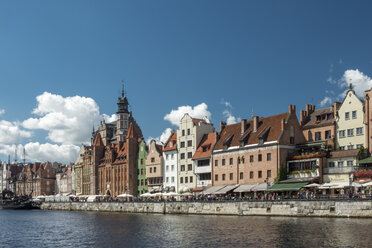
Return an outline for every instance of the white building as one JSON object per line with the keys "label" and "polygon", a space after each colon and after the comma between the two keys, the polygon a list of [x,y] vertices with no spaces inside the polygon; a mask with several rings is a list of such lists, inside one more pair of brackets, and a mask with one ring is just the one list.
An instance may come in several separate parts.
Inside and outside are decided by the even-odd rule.
{"label": "white building", "polygon": [[192,158],[195,152],[198,145],[205,134],[211,133],[215,131],[214,127],[207,118],[201,119],[192,118],[186,113],[181,120],[179,128],[177,131],[177,138],[178,160],[178,186],[179,192],[186,192],[191,190],[196,187],[196,176],[194,172],[194,166]]}
{"label": "white building", "polygon": [[165,144],[164,146],[163,155],[164,161],[164,165],[163,172],[164,170],[163,188],[165,191],[174,192],[178,192],[177,177],[178,160],[177,155],[177,134],[173,132],[172,132],[169,138]]}

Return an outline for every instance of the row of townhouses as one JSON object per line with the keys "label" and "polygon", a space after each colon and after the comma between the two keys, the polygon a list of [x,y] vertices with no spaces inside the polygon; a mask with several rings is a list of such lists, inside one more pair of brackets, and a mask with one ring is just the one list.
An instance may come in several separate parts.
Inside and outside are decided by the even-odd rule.
{"label": "row of townhouses", "polygon": [[186,113],[181,120],[178,129],[173,131],[165,144],[159,144],[153,139],[147,145],[142,135],[142,132],[128,108],[128,101],[124,93],[118,99],[117,121],[109,123],[101,122],[99,128],[92,132],[91,145],[82,147],[73,168],[75,193],[85,195],[95,194],[116,196],[124,193],[137,195],[160,192],[191,192],[226,193],[234,189],[238,192],[253,190],[283,189],[290,187],[299,187],[311,183],[334,183],[347,184],[353,181],[371,180],[370,167],[372,160],[369,156],[372,149],[372,130],[371,119],[372,104],[370,99],[372,90],[366,91],[364,99],[358,99],[351,85],[342,102],[337,102],[326,108],[316,109],[314,105],[306,105],[297,118],[295,105],[290,105],[287,112],[265,117],[253,116],[250,120],[244,119],[237,123],[228,125],[221,121],[218,132],[207,118],[197,119]]}

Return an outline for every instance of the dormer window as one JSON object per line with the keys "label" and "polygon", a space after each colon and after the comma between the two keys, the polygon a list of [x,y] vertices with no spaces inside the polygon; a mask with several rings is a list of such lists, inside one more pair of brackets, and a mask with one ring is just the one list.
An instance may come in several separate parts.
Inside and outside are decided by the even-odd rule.
{"label": "dormer window", "polygon": [[321,116],[319,114],[317,117],[316,115],[316,120],[319,121],[321,120]]}
{"label": "dormer window", "polygon": [[173,142],[171,141],[170,140],[169,147],[173,147]]}
{"label": "dormer window", "polygon": [[207,150],[207,146],[203,146],[202,148],[203,152],[206,152]]}

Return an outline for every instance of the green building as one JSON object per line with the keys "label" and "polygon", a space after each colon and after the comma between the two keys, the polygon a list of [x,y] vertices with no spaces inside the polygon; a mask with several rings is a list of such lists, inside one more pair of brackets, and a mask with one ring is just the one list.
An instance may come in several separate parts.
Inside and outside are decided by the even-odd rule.
{"label": "green building", "polygon": [[147,148],[146,144],[143,139],[139,144],[138,154],[137,159],[137,167],[138,171],[137,184],[137,191],[139,195],[148,192],[148,188],[146,178],[146,164],[147,152]]}

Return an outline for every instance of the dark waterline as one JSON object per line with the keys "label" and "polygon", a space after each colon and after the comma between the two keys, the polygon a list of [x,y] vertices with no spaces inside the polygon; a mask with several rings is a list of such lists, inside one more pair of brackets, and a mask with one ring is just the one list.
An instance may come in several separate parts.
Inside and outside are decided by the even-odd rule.
{"label": "dark waterline", "polygon": [[372,219],[320,218],[270,217],[174,215],[140,214],[89,212],[47,211],[36,210],[28,211],[0,210],[0,217],[0,247],[372,247]]}

